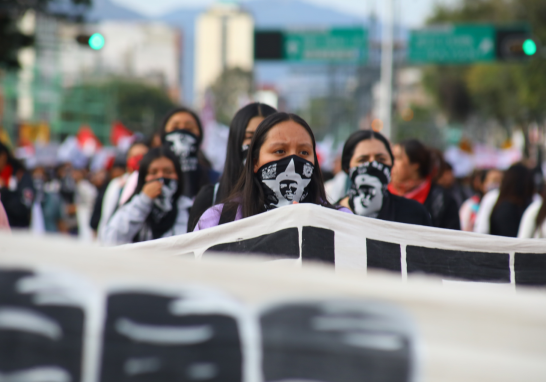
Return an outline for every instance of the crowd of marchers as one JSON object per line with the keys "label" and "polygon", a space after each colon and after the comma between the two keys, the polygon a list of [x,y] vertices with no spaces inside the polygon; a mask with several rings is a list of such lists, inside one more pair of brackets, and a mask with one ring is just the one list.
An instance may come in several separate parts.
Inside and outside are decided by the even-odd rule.
{"label": "crowd of marchers", "polygon": [[311,203],[340,212],[395,222],[513,237],[546,238],[546,209],[534,171],[522,163],[516,163],[506,170],[478,169],[463,183],[454,178],[452,166],[444,160],[441,152],[413,139],[392,144],[379,132],[364,129],[354,132],[344,143],[337,173],[326,182],[317,156],[315,136],[307,122],[297,115],[280,112],[265,104],[252,103],[239,110],[231,121],[223,174],[215,172],[200,148],[204,132],[198,114],[187,108],[177,108],[166,115],[155,140],[135,139],[125,153],[120,153],[105,168],[91,172],[86,164],[61,163],[49,168],[36,164],[30,168],[14,157],[8,147],[0,143],[0,229],[30,229],[38,225],[44,232],[77,235],[86,240],[97,240],[106,245],[140,242],[198,231],[260,214],[266,219],[268,211],[297,203]]}

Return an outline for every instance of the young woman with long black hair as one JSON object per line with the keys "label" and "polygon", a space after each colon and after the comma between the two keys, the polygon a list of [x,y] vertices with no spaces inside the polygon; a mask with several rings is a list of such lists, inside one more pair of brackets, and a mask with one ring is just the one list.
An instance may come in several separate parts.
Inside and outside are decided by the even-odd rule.
{"label": "young woman with long black hair", "polygon": [[[244,170],[232,193],[224,203],[209,208],[201,217],[194,230],[197,231],[259,214],[277,208],[296,203],[311,203],[335,209],[327,200],[322,175],[316,153],[316,144],[312,130],[304,120],[295,114],[281,113],[275,113],[264,119],[258,127],[251,142]],[[351,213],[348,209],[341,207],[341,211]]]}
{"label": "young woman with long black hair", "polygon": [[109,244],[118,244],[138,242],[187,233],[187,225],[190,208],[192,204],[191,199],[183,195],[184,180],[178,159],[168,148],[162,146],[151,150],[141,159],[137,185],[134,193],[128,202],[118,209],[109,221],[104,232],[104,241]]}
{"label": "young woman with long black hair", "polygon": [[506,170],[501,183],[499,191],[499,195],[490,217],[490,234],[494,235],[512,237],[517,237],[520,224],[524,211],[532,202],[534,190],[533,175],[531,170],[521,163],[516,163]]}
{"label": "young woman with long black hair", "polygon": [[338,204],[351,209],[356,215],[403,223],[430,226],[432,221],[426,209],[418,202],[395,195],[389,192],[387,188],[391,178],[391,170],[394,163],[394,158],[389,142],[382,134],[369,130],[360,130],[355,132],[347,139],[342,152],[342,170],[350,176],[351,187],[347,196],[341,200]]}
{"label": "young woman with long black hair", "polygon": [[268,105],[259,103],[251,103],[238,111],[235,115],[230,125],[230,129],[227,146],[226,158],[223,173],[218,183],[203,187],[196,197],[190,213],[188,231],[192,231],[203,213],[210,207],[229,196],[233,190],[238,180],[243,172],[245,162],[251,140],[258,126],[266,117],[277,112],[274,108]]}
{"label": "young woman with long black hair", "polygon": [[182,107],[178,107],[167,114],[162,122],[161,133],[161,139],[164,145],[170,148],[178,159],[180,164],[184,180],[184,184],[183,195],[194,198],[203,186],[216,182],[218,178],[218,174],[212,170],[210,164],[200,150],[200,146],[203,140],[203,130],[201,122],[199,118],[195,112],[188,108]]}

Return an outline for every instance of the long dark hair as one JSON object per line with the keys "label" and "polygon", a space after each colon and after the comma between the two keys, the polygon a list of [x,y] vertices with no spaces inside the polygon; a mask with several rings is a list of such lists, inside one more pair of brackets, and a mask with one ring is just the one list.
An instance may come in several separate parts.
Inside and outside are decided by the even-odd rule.
{"label": "long dark hair", "polygon": [[419,176],[423,179],[430,175],[432,168],[432,163],[431,153],[429,149],[422,143],[419,140],[413,139],[401,141],[399,144],[404,150],[408,158],[410,163],[417,163],[419,166]]}
{"label": "long dark hair", "polygon": [[543,224],[546,219],[546,187],[544,187],[542,193],[542,200],[543,198],[542,204],[539,210],[536,218],[535,223],[536,230],[540,229],[541,225]]}
{"label": "long dark hair", "polygon": [[154,160],[164,157],[168,159],[173,163],[178,179],[178,187],[176,192],[174,195],[175,200],[178,200],[179,196],[182,195],[184,183],[183,182],[183,176],[180,164],[178,160],[171,150],[164,146],[160,146],[149,150],[147,154],[142,159],[140,162],[140,167],[138,177],[137,185],[133,194],[129,200],[140,193],[145,185],[149,167]]}
{"label": "long dark hair", "polygon": [[362,141],[374,139],[381,141],[384,145],[390,156],[393,164],[394,164],[394,157],[391,149],[390,144],[386,137],[379,133],[372,130],[360,130],[351,134],[345,143],[343,148],[341,160],[342,170],[348,173],[350,168],[350,162],[354,154],[355,149],[358,144]]}
{"label": "long dark hair", "polygon": [[245,159],[242,154],[242,144],[245,138],[246,129],[251,119],[255,117],[266,117],[277,112],[274,108],[268,105],[260,103],[251,103],[238,111],[235,115],[230,125],[230,130],[227,145],[227,149],[224,170],[220,182],[217,198],[217,200],[222,200],[228,196],[234,188],[243,171],[243,160]]}
{"label": "long dark hair", "polygon": [[532,171],[524,165],[520,163],[516,163],[506,170],[503,177],[499,190],[499,196],[493,210],[494,212],[502,202],[510,202],[521,208],[526,208],[531,202],[534,191],[534,187]]}
{"label": "long dark hair", "polygon": [[180,113],[187,113],[191,115],[195,120],[201,136],[198,137],[198,145],[199,147],[203,139],[203,130],[201,121],[197,113],[190,109],[186,107],[181,106],[172,110],[166,114],[162,122],[160,130],[161,139],[164,144],[166,132],[165,129],[168,122],[173,115]]}
{"label": "long dark hair", "polygon": [[1,142],[0,143],[0,154],[5,153],[7,157],[7,164],[11,165],[13,167],[13,171],[15,172],[21,170],[25,170],[25,168],[23,164],[18,160],[14,157],[11,151],[6,145]]}
{"label": "long dark hair", "polygon": [[260,150],[267,137],[270,130],[277,125],[283,122],[292,121],[303,127],[308,133],[312,140],[314,155],[314,169],[310,184],[307,189],[308,193],[307,200],[311,203],[334,209],[334,207],[327,201],[322,174],[316,153],[316,144],[313,132],[307,122],[297,115],[282,112],[273,114],[263,120],[258,127],[252,139],[243,173],[229,197],[227,199],[224,207],[230,215],[237,209],[239,204],[242,203],[243,218],[256,215],[265,211],[265,197],[259,181],[254,173],[254,166],[259,157]]}

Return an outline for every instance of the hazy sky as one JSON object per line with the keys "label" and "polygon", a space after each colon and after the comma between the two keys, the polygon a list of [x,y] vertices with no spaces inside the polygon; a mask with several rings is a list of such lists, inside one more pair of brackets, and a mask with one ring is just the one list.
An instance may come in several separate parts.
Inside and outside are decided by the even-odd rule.
{"label": "hazy sky", "polygon": [[[216,0],[111,0],[117,3],[150,16],[156,16],[181,7],[198,7],[214,3]],[[453,4],[459,0],[394,0],[396,8],[403,24],[409,27],[413,27],[420,26],[431,12],[435,3],[444,3]],[[384,0],[305,0],[305,1],[351,13],[366,16],[374,9],[376,13],[381,14],[384,8],[383,4]],[[268,0],[271,1],[284,1],[282,0]]]}

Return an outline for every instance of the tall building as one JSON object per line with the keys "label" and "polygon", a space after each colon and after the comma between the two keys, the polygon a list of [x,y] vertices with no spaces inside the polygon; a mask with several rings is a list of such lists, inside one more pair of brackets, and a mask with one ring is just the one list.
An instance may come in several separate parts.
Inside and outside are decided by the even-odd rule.
{"label": "tall building", "polygon": [[206,12],[199,16],[196,23],[196,46],[195,65],[194,88],[196,105],[201,106],[203,102],[206,90],[212,85],[225,69],[238,68],[252,71],[254,62],[253,57],[253,48],[254,24],[252,16],[244,11],[235,3],[222,2],[215,5]]}

